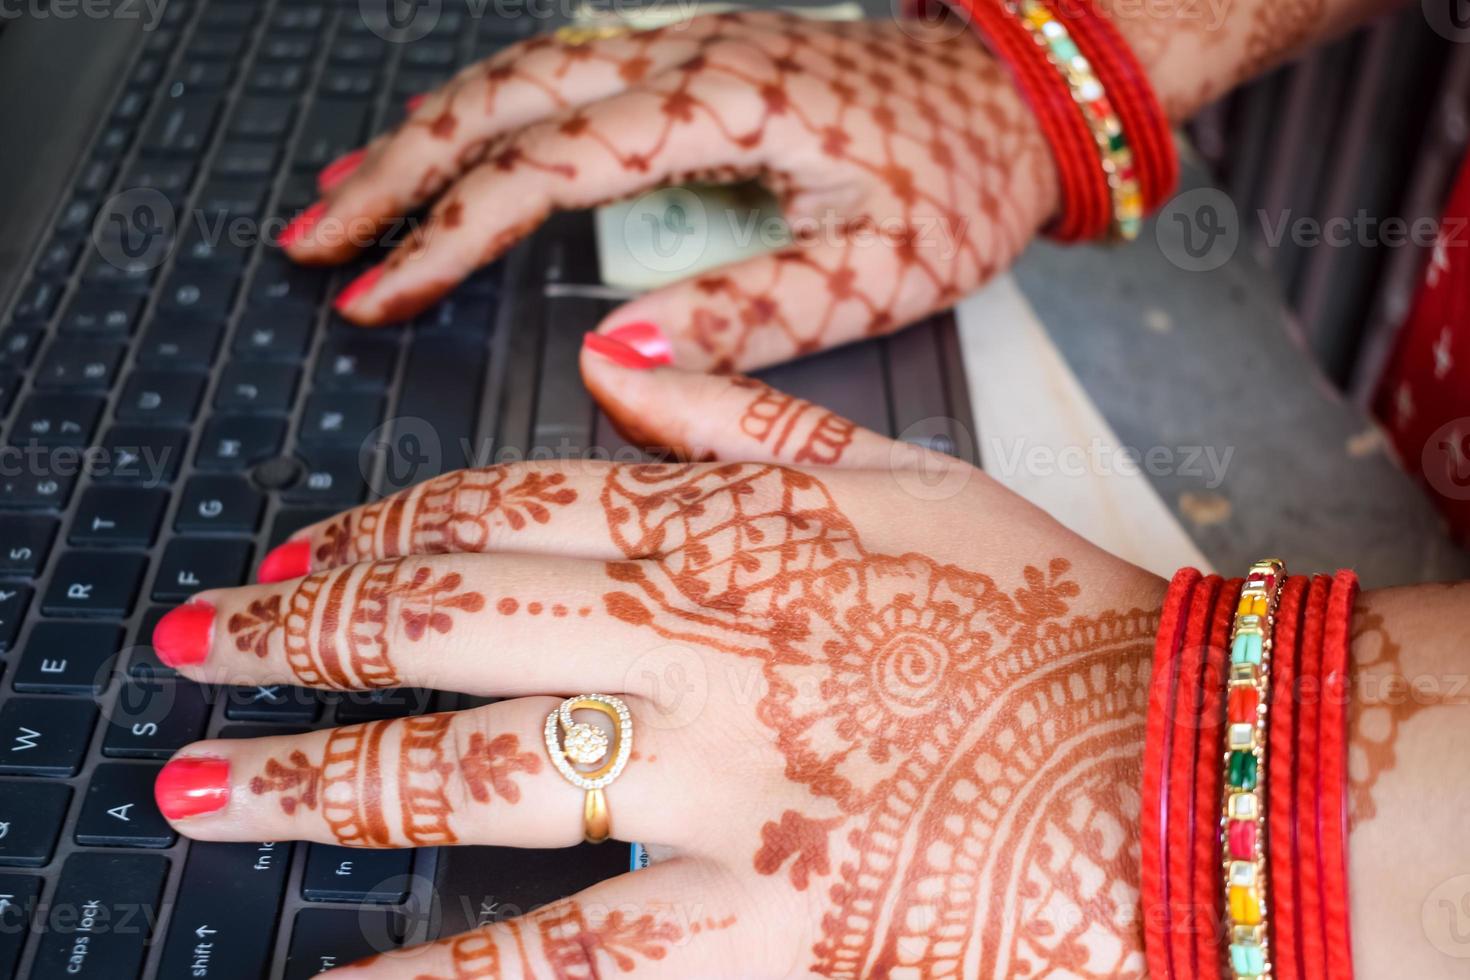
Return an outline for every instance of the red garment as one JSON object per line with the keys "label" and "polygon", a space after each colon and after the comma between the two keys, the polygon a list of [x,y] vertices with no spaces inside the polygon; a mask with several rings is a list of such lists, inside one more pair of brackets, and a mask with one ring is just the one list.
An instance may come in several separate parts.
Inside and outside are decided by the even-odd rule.
{"label": "red garment", "polygon": [[1470,160],[1467,156],[1447,204],[1432,255],[1410,313],[1399,334],[1396,349],[1381,378],[1374,406],[1375,414],[1382,420],[1406,469],[1420,477],[1458,540],[1470,544]]}

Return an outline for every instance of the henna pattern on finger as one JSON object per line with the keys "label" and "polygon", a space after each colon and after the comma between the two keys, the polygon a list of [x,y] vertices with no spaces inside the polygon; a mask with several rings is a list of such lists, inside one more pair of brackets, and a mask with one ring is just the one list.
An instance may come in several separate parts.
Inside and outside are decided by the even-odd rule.
{"label": "henna pattern on finger", "polygon": [[[734,387],[754,392],[740,419],[741,432],[765,446],[776,458],[789,459],[797,464],[836,465],[858,431],[856,425],[835,413],[775,389],[754,379],[739,377],[732,379]],[[787,448],[798,431],[805,433],[789,454]]]}
{"label": "henna pattern on finger", "polygon": [[403,559],[388,559],[319,572],[303,578],[284,602],[278,593],[251,603],[228,618],[226,627],[237,649],[264,658],[269,654],[272,639],[279,633],[285,659],[300,685],[345,690],[366,690],[399,686],[402,680],[390,655],[389,640],[395,624],[407,641],[418,641],[430,633],[449,633],[454,625],[453,612],[479,612],[485,604],[481,593],[464,590],[458,572],[435,577],[430,567],[419,565],[404,579],[399,577],[406,567]]}
{"label": "henna pattern on finger", "polygon": [[472,733],[465,751],[457,756],[448,739],[455,714],[442,713],[340,727],[329,732],[319,764],[300,750],[292,750],[283,760],[267,759],[260,773],[250,780],[249,789],[256,796],[274,796],[286,815],[319,810],[339,845],[357,847],[434,846],[459,842],[449,822],[455,810],[450,795],[450,780],[462,778],[474,802],[489,803],[495,795],[511,806],[521,801],[521,790],[514,780],[515,773],[539,773],[542,760],[532,752],[522,752],[518,735],[506,732],[487,741],[481,733]]}
{"label": "henna pattern on finger", "polygon": [[565,474],[502,466],[455,471],[342,515],[322,530],[313,553],[317,566],[334,567],[373,559],[399,556],[491,551],[496,536],[522,531],[533,524],[547,525],[556,509],[574,504],[578,493],[566,484]]}
{"label": "henna pattern on finger", "polygon": [[783,875],[796,891],[819,890],[826,910],[808,969],[828,977],[1036,975],[1059,971],[1082,977],[1142,976],[1142,937],[1138,926],[1137,779],[1143,741],[1147,669],[1158,613],[1134,610],[1068,618],[1080,593],[1063,558],[1023,570],[1017,585],[1004,590],[992,578],[920,555],[870,553],[821,480],[777,465],[617,466],[606,478],[602,501],[613,539],[632,561],[609,563],[604,607],[614,618],[665,637],[760,661],[766,686],[755,712],[785,760],[785,776],[811,793],[811,805],[765,823],[753,861],[758,874]]}
{"label": "henna pattern on finger", "polygon": [[606,956],[620,971],[627,972],[633,970],[639,958],[656,961],[664,958],[669,947],[684,938],[685,932],[677,923],[652,914],[630,916],[619,910],[612,910],[595,926],[590,923],[577,902],[564,902],[537,914],[536,918],[543,952],[557,980],[597,980],[602,975],[597,962],[599,955]]}

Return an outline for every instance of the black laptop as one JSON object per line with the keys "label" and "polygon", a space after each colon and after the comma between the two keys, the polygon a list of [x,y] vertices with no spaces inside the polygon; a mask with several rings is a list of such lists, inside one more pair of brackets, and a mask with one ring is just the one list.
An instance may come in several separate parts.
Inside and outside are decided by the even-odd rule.
{"label": "black laptop", "polygon": [[[532,32],[554,29],[546,3],[336,3],[329,0],[101,0],[95,3],[18,4],[0,20],[0,560],[0,977],[302,978],[401,943],[418,942],[524,912],[630,868],[630,846],[612,843],[563,852],[477,847],[372,852],[306,843],[194,844],[176,836],[153,807],[152,779],[173,752],[199,738],[267,735],[465,706],[466,698],[416,689],[333,695],[285,687],[210,689],[177,679],[147,645],[157,618],[196,590],[250,582],[258,558],[296,529],[358,502],[460,466],[536,455],[632,457],[582,389],[576,365],[582,335],[622,298],[601,281],[591,216],[565,214],[408,326],[364,332],[333,317],[327,300],[363,266],[327,271],[294,267],[249,228],[274,227],[313,201],[319,168],[402,117],[404,101]],[[767,380],[878,430],[969,456],[973,432],[952,319],[944,315],[907,331],[766,372]],[[430,7],[431,24],[386,15]]]}

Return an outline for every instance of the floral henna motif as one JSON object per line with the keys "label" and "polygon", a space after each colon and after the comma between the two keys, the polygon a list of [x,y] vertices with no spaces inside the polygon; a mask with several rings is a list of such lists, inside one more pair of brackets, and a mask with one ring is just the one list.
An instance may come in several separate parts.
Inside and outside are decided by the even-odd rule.
{"label": "floral henna motif", "polygon": [[[742,432],[763,445],[777,458],[789,458],[797,464],[836,465],[851,442],[857,429],[855,424],[834,413],[749,378],[732,378],[734,387],[752,392],[752,397],[741,417],[740,427]],[[805,432],[794,451],[787,455],[786,450],[798,431]]]}
{"label": "floral henna motif", "polygon": [[268,654],[271,638],[279,631],[287,662],[301,685],[350,690],[363,690],[398,686],[401,679],[387,651],[392,616],[397,615],[404,638],[416,642],[429,632],[448,633],[453,627],[452,611],[477,612],[486,605],[481,593],[463,590],[461,576],[453,572],[435,579],[430,569],[419,565],[405,582],[398,579],[405,566],[401,559],[392,559],[333,569],[304,577],[284,603],[278,594],[250,603],[244,611],[231,614],[226,627],[237,649],[263,658]]}
{"label": "floral henna motif", "polygon": [[[296,749],[283,760],[268,759],[260,774],[250,779],[250,791],[257,796],[275,795],[284,813],[294,815],[301,809],[320,811],[338,842],[345,846],[370,847],[447,845],[459,841],[449,822],[454,810],[447,789],[457,770],[477,802],[490,802],[492,790],[510,805],[520,801],[520,790],[513,780],[514,772],[537,773],[542,762],[534,753],[521,752],[518,735],[502,734],[487,742],[479,732],[472,735],[465,753],[456,760],[446,741],[455,715],[444,713],[397,720],[385,720],[333,729],[329,734],[320,765]],[[397,758],[396,767],[387,767],[386,758]],[[398,820],[388,817],[396,809]]]}
{"label": "floral henna motif", "polygon": [[314,554],[318,566],[336,567],[362,561],[415,554],[437,554],[490,551],[493,533],[521,531],[532,523],[544,525],[550,522],[555,508],[569,506],[578,498],[563,474],[499,466],[456,471],[343,515],[324,529]]}
{"label": "floral henna motif", "polygon": [[620,971],[627,972],[635,968],[638,958],[657,961],[663,959],[669,947],[683,939],[686,931],[676,923],[652,914],[629,916],[618,910],[610,911],[598,925],[590,925],[579,904],[569,901],[537,914],[538,928],[544,953],[557,980],[597,980],[601,975],[597,962],[599,955],[605,955]]}
{"label": "floral henna motif", "polygon": [[989,577],[917,555],[870,554],[822,484],[809,475],[775,466],[624,466],[609,473],[602,500],[614,540],[633,562],[611,562],[605,606],[614,617],[668,637],[762,660],[766,691],[756,710],[786,760],[786,775],[812,792],[809,812],[788,811],[765,826],[753,863],[760,874],[785,873],[797,889],[822,886],[830,903],[810,969],[825,976],[1005,976],[1064,969],[1080,976],[1128,976],[1142,973],[1141,937],[1137,933],[1136,777],[1143,736],[1146,666],[1158,617],[1142,610],[1066,619],[1079,592],[1065,559],[1023,570],[1021,586],[1004,591]]}

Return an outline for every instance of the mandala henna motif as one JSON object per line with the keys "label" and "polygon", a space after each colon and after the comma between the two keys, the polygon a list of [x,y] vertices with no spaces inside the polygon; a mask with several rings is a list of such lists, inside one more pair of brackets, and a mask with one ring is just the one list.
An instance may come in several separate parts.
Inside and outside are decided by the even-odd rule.
{"label": "mandala henna motif", "polygon": [[786,776],[811,791],[812,807],[765,824],[753,863],[760,874],[786,874],[794,888],[821,887],[829,904],[809,969],[829,977],[1005,976],[1063,970],[1082,977],[1142,975],[1142,939],[1137,927],[1136,780],[1143,735],[1146,668],[1158,616],[1138,610],[1067,619],[1078,590],[1063,559],[1025,570],[1019,587],[1003,591],[991,578],[916,554],[893,556],[869,553],[820,480],[779,466],[615,467],[606,479],[602,501],[615,542],[633,562],[610,562],[605,607],[612,616],[662,635],[761,660],[766,689],[756,711],[786,761]]}
{"label": "mandala henna motif", "polygon": [[399,578],[406,565],[402,559],[390,559],[332,569],[304,577],[283,604],[278,595],[250,603],[244,611],[231,614],[226,627],[237,649],[263,658],[268,654],[271,637],[279,631],[286,660],[301,685],[346,690],[366,690],[398,686],[401,679],[389,655],[390,617],[396,615],[404,638],[414,642],[429,632],[448,633],[453,627],[452,611],[477,612],[485,606],[481,593],[462,590],[461,576],[453,572],[435,579],[427,566],[418,566],[406,581]]}
{"label": "mandala henna motif", "polygon": [[248,785],[255,796],[275,796],[284,813],[294,815],[301,809],[320,811],[335,839],[346,847],[430,846],[454,844],[459,840],[449,823],[455,810],[449,794],[450,782],[458,773],[476,802],[490,802],[492,790],[509,805],[519,802],[520,790],[513,780],[514,772],[536,773],[540,768],[540,758],[520,749],[518,736],[507,732],[487,742],[478,732],[472,735],[465,753],[456,759],[452,745],[446,744],[455,714],[442,713],[341,727],[330,731],[320,764],[312,761],[303,751],[293,750],[284,760],[270,759]]}
{"label": "mandala henna motif", "polygon": [[324,529],[314,553],[317,565],[335,567],[378,558],[491,550],[492,534],[520,531],[532,524],[548,524],[555,508],[566,507],[578,498],[575,490],[567,486],[565,474],[498,466],[455,471],[342,515]]}

